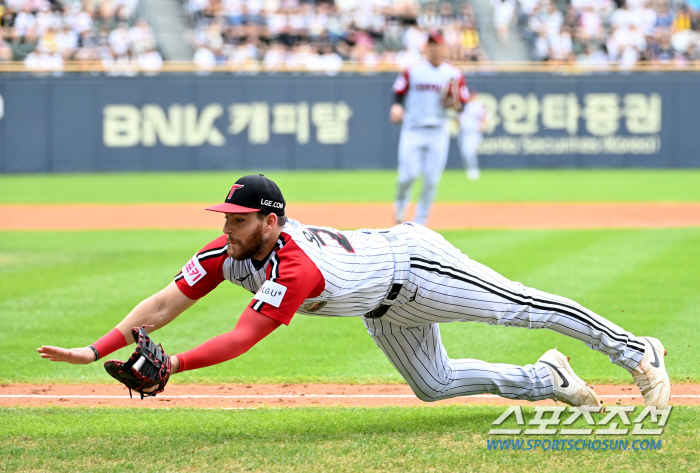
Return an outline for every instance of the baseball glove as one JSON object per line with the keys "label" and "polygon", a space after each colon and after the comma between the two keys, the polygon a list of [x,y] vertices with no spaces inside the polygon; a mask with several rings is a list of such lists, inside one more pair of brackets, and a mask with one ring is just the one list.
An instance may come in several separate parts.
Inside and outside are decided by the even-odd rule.
{"label": "baseball glove", "polygon": [[453,108],[458,111],[462,110],[461,87],[459,84],[459,79],[451,79],[442,89],[442,94],[440,98],[440,102],[444,108]]}
{"label": "baseball glove", "polygon": [[452,79],[443,87],[441,97],[441,103],[443,107],[448,108],[458,108],[461,103],[460,98],[460,87],[459,80],[455,79]]}
{"label": "baseball glove", "polygon": [[[136,343],[136,349],[127,361],[113,360],[107,360],[104,364],[106,371],[114,378],[128,387],[132,397],[132,389],[140,394],[142,399],[146,396],[155,396],[163,391],[171,373],[171,367],[170,356],[165,352],[160,344],[156,345],[143,327],[133,327],[132,334]],[[149,392],[144,390],[157,386],[155,390]]]}

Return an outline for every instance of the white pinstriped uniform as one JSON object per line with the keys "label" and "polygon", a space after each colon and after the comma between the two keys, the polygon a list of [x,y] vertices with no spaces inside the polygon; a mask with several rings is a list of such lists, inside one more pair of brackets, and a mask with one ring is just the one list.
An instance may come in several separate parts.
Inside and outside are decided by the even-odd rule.
{"label": "white pinstriped uniform", "polygon": [[405,109],[398,150],[398,186],[395,207],[398,215],[403,215],[409,205],[411,197],[410,191],[415,180],[422,174],[423,185],[413,221],[421,224],[425,224],[447,161],[449,148],[448,114],[441,102],[444,87],[453,79],[460,82],[460,95],[466,103],[469,96],[464,77],[460,70],[445,61],[438,68],[424,60],[408,69],[398,76],[393,86],[394,93],[406,96],[405,101]]}
{"label": "white pinstriped uniform", "polygon": [[[226,258],[222,267],[224,278],[255,293],[268,281],[284,281],[287,291],[294,291],[294,280],[284,280],[285,258],[304,253],[308,258],[304,271],[310,275],[317,267],[325,284],[316,297],[304,299],[296,313],[318,316],[361,316],[369,334],[420,399],[430,401],[483,393],[493,393],[511,399],[540,400],[553,396],[552,378],[544,364],[538,363],[521,366],[488,362],[472,359],[450,359],[441,341],[439,323],[466,321],[535,329],[546,328],[582,341],[591,348],[607,355],[612,362],[631,371],[639,362],[644,350],[643,345],[633,335],[600,316],[568,299],[539,291],[509,280],[487,267],[470,259],[438,234],[420,225],[408,223],[384,230],[363,230],[344,232],[325,227],[306,226],[290,219],[284,227],[277,248],[258,270],[250,260],[238,261],[226,257],[226,245],[198,253],[195,257],[204,265],[209,258]],[[372,310],[389,307],[381,318],[371,318]],[[264,302],[253,298],[252,308],[262,311]]]}
{"label": "white pinstriped uniform", "polygon": [[404,224],[391,230],[407,243],[410,265],[409,275],[396,302],[381,319],[363,318],[365,326],[377,345],[406,380],[420,399],[429,401],[482,393],[493,393],[511,399],[539,400],[552,397],[553,387],[549,371],[540,363],[521,366],[488,362],[472,359],[449,359],[441,341],[438,323],[461,321],[472,321],[523,328],[546,328],[582,341],[589,347],[607,355],[612,362],[630,371],[637,366],[643,353],[643,344],[630,333],[591,311],[568,299],[543,292],[509,280],[487,267],[468,258],[438,234],[418,225]]}

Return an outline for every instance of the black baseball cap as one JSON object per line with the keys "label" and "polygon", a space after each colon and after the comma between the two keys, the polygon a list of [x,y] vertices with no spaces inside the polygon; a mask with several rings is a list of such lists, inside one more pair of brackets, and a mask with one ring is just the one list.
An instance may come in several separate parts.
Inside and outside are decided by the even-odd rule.
{"label": "black baseball cap", "polygon": [[206,208],[207,210],[225,213],[250,213],[255,212],[274,213],[279,216],[285,215],[285,211],[286,203],[278,186],[271,180],[267,178],[262,174],[245,176],[237,180],[228,193],[224,203],[219,204]]}

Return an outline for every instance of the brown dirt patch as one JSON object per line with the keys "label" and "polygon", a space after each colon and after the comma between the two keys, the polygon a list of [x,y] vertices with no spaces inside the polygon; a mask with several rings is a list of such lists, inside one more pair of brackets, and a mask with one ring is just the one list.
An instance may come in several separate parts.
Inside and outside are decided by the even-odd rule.
{"label": "brown dirt patch", "polygon": [[[436,203],[427,226],[437,230],[481,228],[527,229],[648,228],[700,226],[700,203]],[[66,230],[154,228],[209,229],[221,227],[224,222],[218,213],[204,211],[205,204],[123,204],[19,205],[0,205],[0,230]],[[354,204],[319,204],[291,203],[287,210],[288,215],[304,223],[324,225],[337,228],[385,228],[393,225],[393,205],[382,203]]]}
{"label": "brown dirt patch", "polygon": [[[452,404],[469,405],[500,405],[521,404],[554,405],[553,401],[542,401],[535,403],[524,401],[513,401],[491,395],[462,397],[431,403],[425,403],[416,398],[407,385],[334,385],[330,384],[228,385],[169,385],[166,392],[155,397],[142,400],[137,395],[132,400],[124,387],[116,385],[72,385],[50,384],[44,385],[9,384],[0,386],[0,406],[59,406],[164,408],[171,407],[228,408],[327,406],[362,407],[397,406],[436,406]],[[594,388],[605,404],[642,405],[643,401],[637,386],[599,385]],[[700,385],[682,384],[672,387],[671,405],[700,405]]]}

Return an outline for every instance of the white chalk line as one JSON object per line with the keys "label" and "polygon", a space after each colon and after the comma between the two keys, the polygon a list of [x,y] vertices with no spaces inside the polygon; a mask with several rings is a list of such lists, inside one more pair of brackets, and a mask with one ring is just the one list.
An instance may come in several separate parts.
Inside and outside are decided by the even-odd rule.
{"label": "white chalk line", "polygon": [[[301,398],[409,398],[417,399],[416,395],[376,395],[368,394],[346,395],[302,394],[296,395],[285,394],[281,395],[160,395],[156,397],[159,399],[258,399]],[[0,395],[0,398],[36,398],[41,399],[45,398],[82,399],[130,399],[128,395],[119,396],[113,395],[54,395],[48,394],[44,395],[26,394],[8,394],[6,395]],[[600,398],[641,398],[641,395],[599,395]],[[468,398],[477,398],[500,399],[500,396],[492,395],[474,395],[463,397]],[[700,398],[700,395],[672,395],[672,398]]]}

